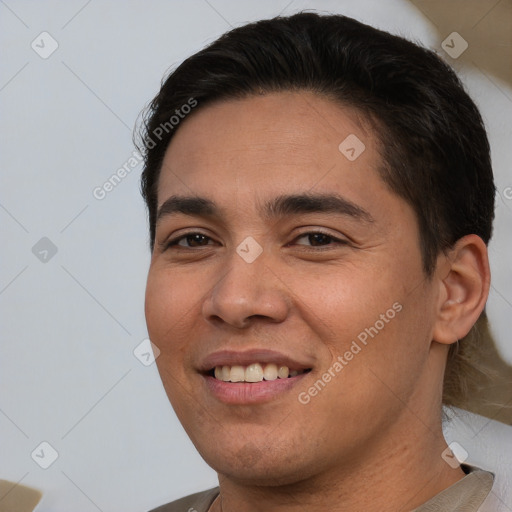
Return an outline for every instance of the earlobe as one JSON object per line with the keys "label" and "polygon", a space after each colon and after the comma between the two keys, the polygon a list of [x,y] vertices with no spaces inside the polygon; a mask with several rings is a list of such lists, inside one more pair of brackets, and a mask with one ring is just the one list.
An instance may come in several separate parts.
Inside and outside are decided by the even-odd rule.
{"label": "earlobe", "polygon": [[487,247],[481,238],[472,234],[461,238],[443,259],[442,269],[440,268],[438,277],[440,289],[439,300],[437,306],[437,317],[433,333],[433,341],[444,344],[451,344],[467,335],[471,328],[475,324],[484,308],[489,293],[490,281],[490,272]]}

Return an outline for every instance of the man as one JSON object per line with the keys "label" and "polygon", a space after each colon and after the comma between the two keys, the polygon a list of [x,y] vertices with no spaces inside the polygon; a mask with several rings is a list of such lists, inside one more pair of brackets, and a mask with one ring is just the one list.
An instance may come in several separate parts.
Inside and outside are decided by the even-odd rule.
{"label": "man", "polygon": [[147,282],[146,317],[150,338],[161,351],[157,361],[164,387],[180,421],[203,458],[219,474],[219,487],[158,508],[163,511],[385,511],[479,510],[492,493],[493,474],[468,465],[447,464],[450,453],[442,432],[442,404],[458,401],[470,375],[464,365],[473,349],[472,328],[484,311],[490,284],[487,250],[494,214],[494,186],[487,138],[479,112],[451,69],[430,51],[346,17],[305,13],[262,21],[233,30],[187,60],[168,77],[149,109],[144,136],[145,167],[141,184],[149,213],[152,259]]}

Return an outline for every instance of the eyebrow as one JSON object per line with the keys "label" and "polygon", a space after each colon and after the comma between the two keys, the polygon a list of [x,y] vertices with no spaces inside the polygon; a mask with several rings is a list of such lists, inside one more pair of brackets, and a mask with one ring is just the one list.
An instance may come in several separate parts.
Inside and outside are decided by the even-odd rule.
{"label": "eyebrow", "polygon": [[[373,223],[374,219],[368,211],[345,198],[337,194],[301,193],[303,194],[283,195],[277,196],[258,208],[260,214],[267,220],[309,213],[332,213],[347,216],[366,223]],[[206,198],[195,196],[178,196],[174,195],[167,199],[158,210],[156,220],[157,224],[164,217],[176,214],[207,217],[222,217],[221,212],[216,203]]]}

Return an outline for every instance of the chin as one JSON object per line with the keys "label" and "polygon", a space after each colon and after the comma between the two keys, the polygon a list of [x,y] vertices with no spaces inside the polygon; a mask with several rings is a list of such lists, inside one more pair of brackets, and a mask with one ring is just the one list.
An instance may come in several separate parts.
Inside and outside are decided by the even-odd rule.
{"label": "chin", "polygon": [[264,487],[271,487],[290,486],[298,483],[311,476],[299,468],[295,467],[290,467],[289,465],[277,467],[273,461],[264,462],[255,467],[244,466],[240,461],[232,465],[227,461],[223,461],[219,464],[209,464],[219,475],[227,478],[241,485]]}
{"label": "chin", "polygon": [[[242,485],[278,487],[276,486],[292,485],[312,476],[312,464],[308,464],[303,460],[298,458],[298,453],[303,453],[303,449],[299,450],[285,450],[286,456],[279,455],[280,450],[268,445],[268,439],[259,446],[253,443],[248,443],[237,449],[230,445],[224,450],[211,448],[216,444],[212,443],[207,446],[196,446],[200,454],[209,466],[213,468],[218,474],[237,482]],[[222,443],[216,443],[217,448]]]}

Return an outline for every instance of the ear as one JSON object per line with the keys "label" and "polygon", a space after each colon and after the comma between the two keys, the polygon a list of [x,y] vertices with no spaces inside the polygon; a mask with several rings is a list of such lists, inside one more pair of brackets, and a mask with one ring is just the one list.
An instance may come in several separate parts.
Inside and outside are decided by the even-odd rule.
{"label": "ear", "polygon": [[487,247],[479,236],[472,234],[459,239],[453,248],[445,255],[440,256],[436,272],[436,277],[439,282],[439,298],[437,306],[437,317],[433,332],[433,340],[446,345],[451,344],[467,335],[471,328],[475,324],[484,308],[488,297],[490,284],[490,272]]}

